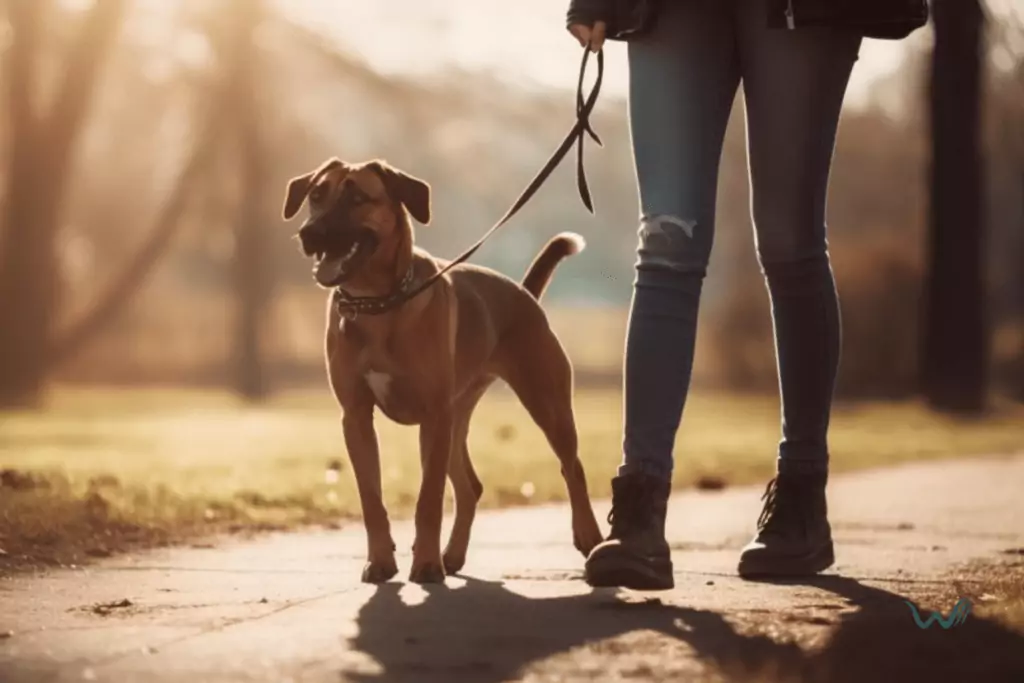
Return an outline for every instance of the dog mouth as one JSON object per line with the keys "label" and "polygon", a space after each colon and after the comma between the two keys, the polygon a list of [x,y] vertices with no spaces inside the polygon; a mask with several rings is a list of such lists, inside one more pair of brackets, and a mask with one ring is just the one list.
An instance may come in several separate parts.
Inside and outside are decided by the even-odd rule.
{"label": "dog mouth", "polygon": [[339,239],[333,240],[334,243],[312,249],[310,255],[315,258],[313,271],[315,280],[323,287],[336,287],[351,278],[374,252],[378,245],[377,237],[372,230],[364,228],[348,233]]}

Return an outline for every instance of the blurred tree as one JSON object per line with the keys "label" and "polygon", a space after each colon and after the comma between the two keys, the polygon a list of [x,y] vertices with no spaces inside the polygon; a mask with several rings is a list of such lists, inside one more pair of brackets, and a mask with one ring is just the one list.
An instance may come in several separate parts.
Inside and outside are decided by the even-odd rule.
{"label": "blurred tree", "polygon": [[60,296],[56,245],[64,201],[71,179],[73,158],[105,58],[113,44],[124,15],[126,0],[97,0],[88,10],[61,66],[56,87],[48,107],[41,106],[42,58],[48,16],[55,11],[51,0],[13,0],[6,5],[11,34],[5,62],[10,152],[0,217],[0,324],[5,332],[0,337],[0,405],[33,403],[41,390],[48,362],[47,351]]}
{"label": "blurred tree", "polygon": [[267,14],[264,0],[232,0],[235,8],[234,18],[244,36],[238,75],[233,84],[232,111],[241,182],[241,188],[234,235],[234,286],[237,305],[234,335],[235,389],[242,398],[253,402],[265,399],[269,391],[264,354],[263,328],[271,302],[274,275],[269,253],[267,198],[269,194],[267,147],[261,124],[265,116],[265,99],[259,96],[257,87],[260,77],[262,52],[257,48],[258,31]]}
{"label": "blurred tree", "polygon": [[984,178],[980,141],[980,110],[983,63],[984,14],[978,0],[933,0],[934,42],[930,94],[932,139],[930,230],[928,245],[922,364],[922,384],[927,401],[934,409],[960,413],[981,413],[986,406],[988,341],[983,254],[985,223],[982,211]]}
{"label": "blurred tree", "polygon": [[206,114],[200,117],[191,148],[144,241],[83,316],[62,330],[55,329],[62,302],[58,252],[63,207],[72,182],[75,144],[80,138],[105,60],[110,53],[127,10],[127,0],[97,0],[83,12],[80,28],[58,73],[61,77],[49,107],[43,110],[38,102],[46,71],[43,67],[48,59],[43,40],[51,13],[57,11],[51,0],[13,0],[6,5],[12,35],[4,64],[9,91],[6,103],[11,148],[0,214],[0,323],[5,332],[0,339],[0,407],[36,405],[54,365],[78,351],[116,318],[166,251],[186,209],[191,191],[201,180],[223,128],[234,81],[238,78],[250,37],[228,18],[208,28],[223,67],[213,93],[202,98]]}
{"label": "blurred tree", "polygon": [[994,350],[1002,353],[994,368],[994,375],[1001,388],[1020,401],[1024,401],[1024,270],[1021,266],[1024,261],[1024,8],[1015,15],[991,27],[989,42],[994,56],[989,101],[985,104],[990,127],[989,143],[991,151],[989,184],[992,212],[989,228],[992,232],[993,275],[996,283],[995,312],[997,322],[1002,323],[1002,333]]}
{"label": "blurred tree", "polygon": [[1004,324],[1007,356],[996,370],[1001,386],[1019,401],[1024,401],[1024,270],[1021,266],[1024,261],[1024,7],[1006,13],[1004,20],[991,26],[987,40],[993,57],[990,90],[990,101],[986,106],[991,128],[989,143],[993,154],[993,175],[990,179],[990,192],[993,198],[993,242],[991,252],[996,259],[996,277],[999,296],[995,304]]}

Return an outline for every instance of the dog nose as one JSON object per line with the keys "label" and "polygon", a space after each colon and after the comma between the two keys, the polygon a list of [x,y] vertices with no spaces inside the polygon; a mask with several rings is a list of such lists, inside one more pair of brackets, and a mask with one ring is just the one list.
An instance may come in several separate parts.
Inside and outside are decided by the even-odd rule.
{"label": "dog nose", "polygon": [[298,233],[300,237],[307,237],[322,232],[319,228],[317,221],[307,221],[299,228]]}

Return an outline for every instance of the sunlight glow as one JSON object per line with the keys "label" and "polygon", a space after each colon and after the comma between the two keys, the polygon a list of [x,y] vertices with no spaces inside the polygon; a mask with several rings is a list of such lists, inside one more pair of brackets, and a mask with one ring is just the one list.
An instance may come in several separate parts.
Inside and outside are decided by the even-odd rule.
{"label": "sunlight glow", "polygon": [[[579,48],[564,29],[565,0],[522,0],[512,4],[483,2],[476,0],[380,0],[370,3],[347,0],[276,0],[279,10],[331,38],[384,74],[401,74],[414,77],[433,74],[447,67],[489,72],[509,82],[532,88],[572,88],[575,82]],[[849,99],[853,104],[866,98],[872,81],[897,69],[907,48],[903,42],[867,41],[851,83]],[[628,86],[625,50],[620,42],[607,45],[606,92],[623,96]]]}
{"label": "sunlight glow", "polygon": [[64,11],[71,12],[81,12],[89,8],[93,4],[93,0],[59,0],[59,5]]}

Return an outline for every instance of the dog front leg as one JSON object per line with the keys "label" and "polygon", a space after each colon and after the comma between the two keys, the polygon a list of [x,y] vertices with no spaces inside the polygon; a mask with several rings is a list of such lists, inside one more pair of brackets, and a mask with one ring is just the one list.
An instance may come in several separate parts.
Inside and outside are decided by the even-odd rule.
{"label": "dog front leg", "polygon": [[372,409],[346,412],[343,418],[343,429],[346,444],[356,481],[367,535],[368,559],[362,573],[362,581],[366,583],[383,583],[397,575],[397,566],[395,558],[395,545],[391,535],[389,519],[382,498],[381,473],[378,442],[374,427]]}
{"label": "dog front leg", "polygon": [[418,583],[440,583],[444,581],[445,575],[441,551],[441,532],[445,487],[449,460],[451,456],[453,421],[450,409],[446,408],[424,421],[420,429],[420,440],[422,471],[422,478],[415,516],[415,539],[413,549],[413,562],[409,580]]}

